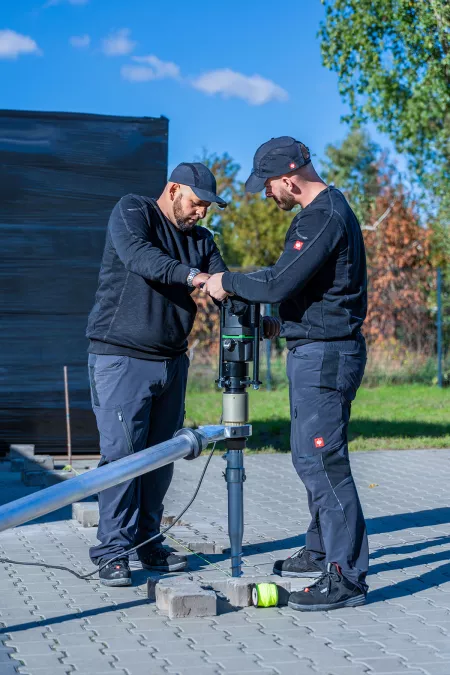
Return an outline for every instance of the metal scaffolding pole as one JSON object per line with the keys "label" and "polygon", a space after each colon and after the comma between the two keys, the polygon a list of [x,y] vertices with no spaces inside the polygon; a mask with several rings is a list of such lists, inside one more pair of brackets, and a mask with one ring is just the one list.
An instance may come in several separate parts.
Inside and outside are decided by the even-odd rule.
{"label": "metal scaffolding pole", "polygon": [[87,472],[81,475],[4,505],[0,507],[0,531],[20,525],[118,484],[134,478],[185,457],[195,450],[199,453],[210,443],[225,439],[225,426],[204,426],[196,430],[181,429],[174,438],[136,453]]}

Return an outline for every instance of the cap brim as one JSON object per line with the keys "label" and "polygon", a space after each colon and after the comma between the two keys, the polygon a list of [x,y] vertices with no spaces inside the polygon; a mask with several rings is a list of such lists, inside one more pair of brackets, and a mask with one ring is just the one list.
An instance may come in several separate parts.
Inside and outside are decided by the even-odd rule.
{"label": "cap brim", "polygon": [[192,190],[201,200],[209,202],[213,202],[217,203],[220,208],[224,208],[228,205],[224,200],[217,195],[212,192],[206,191],[208,190],[203,190],[193,186],[190,186]]}
{"label": "cap brim", "polygon": [[255,193],[262,191],[264,189],[265,185],[266,178],[262,178],[252,171],[251,175],[247,180],[245,184],[245,188],[246,192]]}

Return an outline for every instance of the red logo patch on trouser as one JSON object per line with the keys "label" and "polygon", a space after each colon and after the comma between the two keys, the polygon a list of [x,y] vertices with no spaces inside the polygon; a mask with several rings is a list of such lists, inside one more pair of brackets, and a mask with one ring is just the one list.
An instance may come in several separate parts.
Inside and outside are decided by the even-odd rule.
{"label": "red logo patch on trouser", "polygon": [[314,439],[314,444],[316,448],[320,448],[324,447],[325,443],[323,438],[322,437],[318,437]]}
{"label": "red logo patch on trouser", "polygon": [[296,250],[301,250],[304,244],[304,243],[298,240],[295,243],[293,248]]}

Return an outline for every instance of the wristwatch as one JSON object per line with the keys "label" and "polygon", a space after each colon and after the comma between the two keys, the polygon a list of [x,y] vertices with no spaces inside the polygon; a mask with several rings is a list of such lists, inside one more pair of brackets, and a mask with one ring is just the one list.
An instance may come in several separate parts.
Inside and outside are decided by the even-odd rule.
{"label": "wristwatch", "polygon": [[192,288],[193,286],[193,281],[194,277],[201,273],[199,269],[195,268],[191,268],[187,278],[187,285]]}

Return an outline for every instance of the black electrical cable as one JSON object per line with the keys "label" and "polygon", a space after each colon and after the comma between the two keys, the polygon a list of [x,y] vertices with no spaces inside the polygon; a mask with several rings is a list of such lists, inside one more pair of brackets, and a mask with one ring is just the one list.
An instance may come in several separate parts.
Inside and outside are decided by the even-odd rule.
{"label": "black electrical cable", "polygon": [[119,559],[130,556],[140,548],[148,544],[166,533],[177,523],[192,504],[197,496],[205,475],[207,469],[216,447],[215,441],[210,452],[193,495],[189,502],[178,515],[172,523],[157,534],[145,541],[129,550],[125,551],[110,559],[93,571],[89,573],[82,575],[78,573],[70,568],[65,566],[53,565],[40,562],[16,561],[6,558],[0,558],[0,563],[6,563],[18,565],[35,566],[67,571],[76,577],[83,580],[87,580],[113,562]]}

